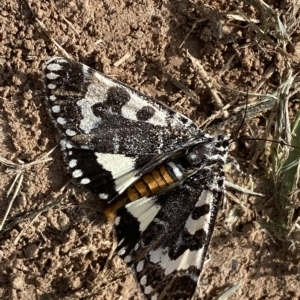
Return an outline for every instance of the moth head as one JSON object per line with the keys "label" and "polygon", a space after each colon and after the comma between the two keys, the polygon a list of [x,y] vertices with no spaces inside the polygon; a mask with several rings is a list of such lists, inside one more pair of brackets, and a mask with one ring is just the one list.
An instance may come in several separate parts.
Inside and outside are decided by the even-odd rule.
{"label": "moth head", "polygon": [[188,150],[185,156],[186,161],[192,166],[196,166],[200,168],[201,164],[205,164],[208,161],[214,161],[215,159],[218,160],[218,155],[223,155],[225,156],[227,152],[229,144],[229,138],[222,135],[220,135],[216,137],[209,141],[200,142],[194,146],[188,149]]}

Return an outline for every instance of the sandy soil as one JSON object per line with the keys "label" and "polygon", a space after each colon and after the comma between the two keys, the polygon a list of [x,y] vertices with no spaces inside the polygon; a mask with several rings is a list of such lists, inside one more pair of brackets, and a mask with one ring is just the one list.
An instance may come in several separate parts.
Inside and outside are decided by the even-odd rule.
{"label": "sandy soil", "polygon": [[[270,66],[276,68],[258,93],[268,92],[278,84],[284,57],[262,38],[257,45],[257,37],[245,21],[239,21],[223,13],[236,10],[235,2],[223,0],[199,1],[197,5],[188,0],[172,1],[93,0],[55,1],[41,0],[31,4],[34,15],[45,24],[47,31],[61,46],[73,58],[160,100],[188,116],[200,125],[210,116],[218,111],[220,104],[215,102],[199,75],[199,70],[189,58],[187,53],[199,61],[210,78],[225,86],[242,91],[252,90],[262,79]],[[5,230],[0,237],[0,299],[140,299],[133,277],[119,258],[111,255],[114,244],[114,235],[112,227],[104,222],[100,201],[82,188],[70,184],[64,189],[70,178],[65,172],[60,149],[56,148],[50,156],[54,160],[44,163],[38,163],[25,169],[22,185],[8,217]],[[242,208],[232,199],[241,199],[240,193],[230,189],[226,210],[220,212],[209,253],[210,259],[205,267],[195,299],[215,299],[235,283],[240,283],[240,288],[228,299],[300,299],[299,275],[299,253],[288,241],[276,239],[260,228],[259,223],[265,211],[272,209],[266,197],[249,197]],[[43,100],[43,64],[49,57],[62,54],[38,24],[23,0],[2,0],[0,4],[0,126],[1,156],[16,163],[22,160],[25,164],[41,158],[57,144],[56,133],[47,114]],[[255,142],[242,142],[231,147],[230,158],[238,161],[245,173],[256,146]],[[11,197],[6,195],[15,175],[0,164],[0,186],[1,198],[0,215],[2,220]],[[240,133],[245,136],[257,136],[264,131],[268,111],[252,119]],[[262,167],[264,163],[257,166],[252,178],[254,189],[268,195],[268,185],[261,179],[268,176]],[[241,1],[236,3],[247,15],[261,21],[262,15],[258,5]],[[267,2],[286,17],[289,1],[271,1]],[[228,226],[228,214],[236,208],[241,215],[236,226]],[[242,183],[246,175],[240,171],[231,171],[227,180]],[[221,99],[223,105],[230,103],[236,96],[223,92]],[[291,37],[293,43],[298,46],[300,35],[298,28]],[[184,93],[178,82],[194,93],[192,97]],[[291,68],[298,71],[299,65],[295,61]],[[233,107],[229,107],[227,115],[231,116]],[[225,129],[231,133],[236,126]],[[225,118],[226,114],[219,117],[218,122]],[[296,56],[300,53],[291,51],[292,55]],[[127,59],[118,64],[126,54]]]}

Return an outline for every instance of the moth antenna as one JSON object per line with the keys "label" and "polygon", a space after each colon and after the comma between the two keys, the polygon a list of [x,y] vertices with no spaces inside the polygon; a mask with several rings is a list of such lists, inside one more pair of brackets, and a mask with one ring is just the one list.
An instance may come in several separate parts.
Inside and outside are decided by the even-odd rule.
{"label": "moth antenna", "polygon": [[249,99],[248,95],[248,88],[247,91],[247,97],[245,107],[245,112],[243,116],[243,118],[239,126],[239,127],[232,136],[231,139],[232,140],[228,143],[230,144],[234,142],[241,141],[251,141],[249,140],[258,141],[263,141],[270,142],[282,145],[291,147],[295,149],[300,149],[300,147],[289,144],[282,141],[277,141],[269,139],[259,138],[243,138],[235,139],[242,127],[245,123],[246,115],[247,115]]}
{"label": "moth antenna", "polygon": [[241,141],[252,141],[250,140],[257,141],[263,141],[270,142],[282,145],[291,147],[295,149],[299,149],[300,151],[300,147],[289,144],[282,141],[277,141],[269,139],[259,138],[238,138],[240,139],[232,140],[228,143],[230,144],[234,142]]}
{"label": "moth antenna", "polygon": [[245,107],[245,112],[243,116],[243,118],[238,128],[232,136],[231,139],[234,140],[234,139],[238,134],[242,127],[245,123],[245,119],[248,111],[248,103],[249,99],[248,94],[248,87],[247,89],[247,95]]}

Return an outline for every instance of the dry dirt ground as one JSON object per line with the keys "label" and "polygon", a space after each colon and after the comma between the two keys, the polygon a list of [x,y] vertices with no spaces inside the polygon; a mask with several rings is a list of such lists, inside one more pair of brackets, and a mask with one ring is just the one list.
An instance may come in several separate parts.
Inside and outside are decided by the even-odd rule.
{"label": "dry dirt ground", "polygon": [[[57,145],[57,136],[45,109],[43,85],[43,64],[50,56],[63,55],[46,33],[52,37],[74,59],[117,79],[154,97],[186,115],[200,125],[209,117],[219,111],[220,107],[202,81],[197,64],[188,57],[188,52],[203,67],[208,78],[218,81],[222,106],[236,98],[236,94],[225,91],[224,87],[249,92],[260,83],[269,68],[273,70],[258,92],[264,93],[279,85],[285,56],[273,47],[277,37],[259,38],[247,21],[233,17],[227,13],[240,9],[263,27],[263,12],[256,1],[236,1],[220,0],[195,1],[115,0],[31,1],[32,10],[37,18],[44,23],[46,31],[38,24],[25,2],[20,0],[2,0],[0,4],[0,155],[15,163],[36,161]],[[62,189],[70,178],[65,171],[60,149],[56,148],[50,155],[53,160],[26,168],[18,196],[13,204],[0,237],[0,299],[140,299],[133,277],[119,258],[111,253],[114,241],[113,228],[105,222],[100,201],[82,188],[69,183],[66,188]],[[275,237],[259,226],[266,210],[273,209],[267,197],[248,197],[242,206],[237,203],[242,196],[236,190],[230,190],[225,210],[220,211],[209,252],[209,257],[194,299],[215,299],[236,282],[241,286],[229,299],[300,299],[299,251],[289,242]],[[251,141],[232,144],[230,157],[240,164],[242,171],[229,172],[228,180],[236,182],[244,178],[257,144]],[[0,186],[1,198],[0,215],[2,220],[11,198],[7,193],[15,175],[3,163],[0,167]],[[267,111],[247,121],[240,133],[245,136],[257,136],[265,130]],[[260,159],[252,178],[254,188],[268,196],[267,180],[272,181],[271,175],[262,168],[266,162]],[[266,1],[280,13],[283,20],[287,19],[292,4],[288,1]],[[297,48],[287,47],[286,51],[293,55],[291,69],[297,71],[299,54]],[[232,227],[227,213],[235,209],[239,212],[238,222]],[[212,123],[221,122],[232,114],[232,106]],[[297,28],[290,38],[294,45],[299,45],[300,33]],[[225,129],[231,132],[235,127]],[[298,110],[297,103],[292,109]]]}

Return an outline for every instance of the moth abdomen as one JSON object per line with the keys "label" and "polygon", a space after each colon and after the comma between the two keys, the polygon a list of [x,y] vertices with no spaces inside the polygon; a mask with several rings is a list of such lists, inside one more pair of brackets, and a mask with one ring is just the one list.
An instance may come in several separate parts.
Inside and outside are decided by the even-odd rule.
{"label": "moth abdomen", "polygon": [[184,169],[179,162],[171,161],[158,166],[150,172],[141,177],[140,179],[131,186],[121,195],[107,206],[104,212],[108,220],[112,222],[114,221],[116,215],[116,211],[121,207],[129,203],[154,194],[181,180],[188,171],[188,169]]}

